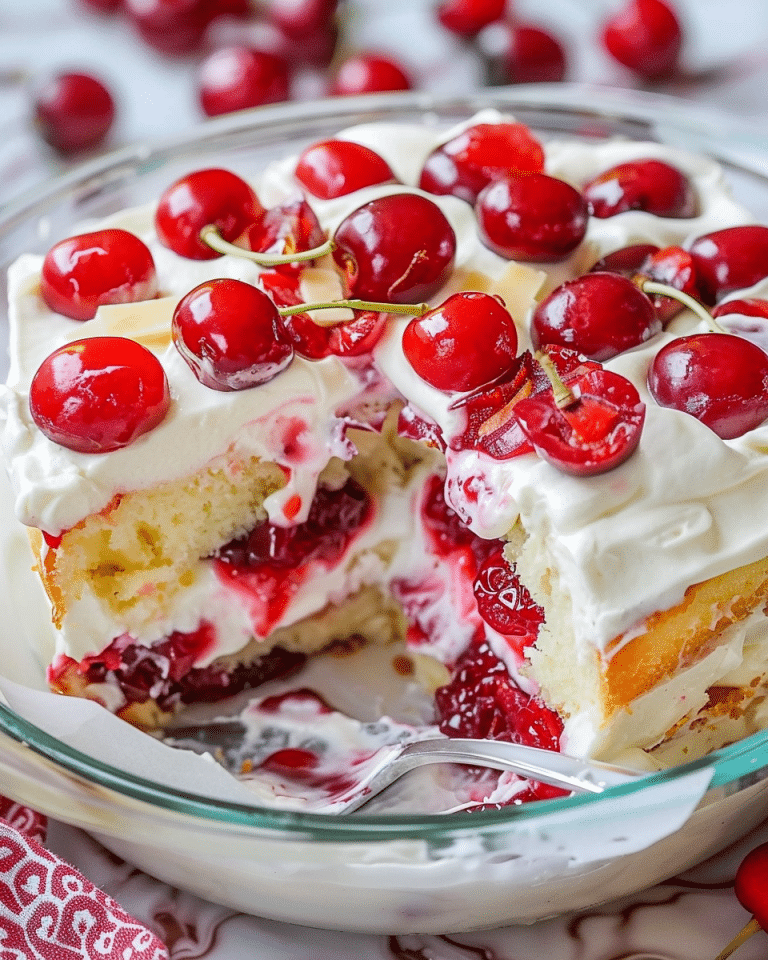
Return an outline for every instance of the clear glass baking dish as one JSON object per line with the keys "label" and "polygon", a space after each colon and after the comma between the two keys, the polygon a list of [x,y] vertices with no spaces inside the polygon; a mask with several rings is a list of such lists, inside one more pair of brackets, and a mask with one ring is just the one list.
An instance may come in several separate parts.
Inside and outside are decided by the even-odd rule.
{"label": "clear glass baking dish", "polygon": [[[125,754],[95,758],[80,751],[52,719],[45,730],[0,702],[0,790],[11,797],[90,832],[114,852],[161,879],[237,909],[297,923],[352,931],[444,933],[540,919],[633,893],[685,869],[728,845],[764,818],[768,788],[768,734],[759,734],[701,760],[595,796],[580,796],[497,811],[416,816],[356,814],[347,818],[276,811],[220,800],[205,784],[170,786],[142,777],[140,760]],[[655,140],[711,154],[723,164],[735,192],[763,222],[768,222],[768,141],[724,116],[675,100],[570,85],[488,90],[469,97],[444,100],[421,94],[400,94],[264,108],[208,122],[189,135],[155,145],[137,145],[92,162],[30,192],[0,211],[0,271],[22,251],[42,252],[81,221],[154,198],[175,177],[198,166],[231,165],[243,174],[353,123],[385,120],[450,125],[489,105],[512,114],[546,138],[566,136],[598,140],[611,136]],[[23,641],[35,628],[35,617],[7,568],[0,607],[3,672],[13,681],[42,689],[40,666]],[[6,503],[0,518],[5,545],[20,536]],[[84,723],[100,722],[84,703]]]}

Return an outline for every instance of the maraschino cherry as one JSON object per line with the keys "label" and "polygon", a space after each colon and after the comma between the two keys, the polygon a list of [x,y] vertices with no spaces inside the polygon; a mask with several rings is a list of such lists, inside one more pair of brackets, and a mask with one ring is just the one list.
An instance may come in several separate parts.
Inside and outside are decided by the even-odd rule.
{"label": "maraschino cherry", "polygon": [[168,383],[161,363],[149,350],[133,340],[117,337],[92,337],[73,342],[57,349],[45,359],[32,379],[29,396],[30,412],[34,421],[44,435],[54,442],[77,452],[93,454],[107,453],[125,447],[156,426],[165,418],[171,403]]}
{"label": "maraschino cherry", "polygon": [[628,0],[623,7],[608,20],[603,28],[602,39],[604,46],[617,61],[644,79],[657,80],[672,74],[677,68],[683,43],[683,31],[674,7],[664,0]]}
{"label": "maraschino cherry", "polygon": [[697,203],[696,195],[688,177],[673,165],[654,158],[641,158],[619,164],[600,174],[583,186],[583,193],[592,215],[601,218],[607,218],[631,210],[641,210],[660,217],[673,218],[689,218],[696,215]]}
{"label": "maraschino cherry", "polygon": [[768,898],[766,894],[768,887],[768,843],[763,843],[752,850],[741,863],[735,876],[734,891],[741,905],[752,914],[752,918],[717,957],[716,960],[727,960],[743,943],[760,930],[768,930]]}
{"label": "maraschino cherry", "polygon": [[495,380],[511,368],[516,356],[518,339],[514,321],[500,298],[479,292],[460,292],[451,296],[439,306],[410,321],[404,330],[402,344],[406,358],[419,376],[429,384],[443,391],[469,391]]}
{"label": "maraschino cherry", "polygon": [[89,74],[74,72],[62,72],[47,78],[39,87],[34,96],[34,120],[38,131],[43,139],[58,152],[64,155],[71,155],[98,147],[104,142],[115,120],[116,109],[112,94],[102,81]]}
{"label": "maraschino cherry", "polygon": [[40,291],[45,303],[54,311],[76,320],[83,321],[93,318],[99,306],[153,299],[157,293],[157,280],[155,266],[151,252],[140,238],[123,229],[106,229],[67,238],[54,245],[45,256],[41,272]]}
{"label": "maraschino cherry", "polygon": [[326,200],[344,196],[370,185],[396,182],[395,177],[389,165],[378,153],[366,146],[349,140],[333,139],[315,143],[302,152],[296,164],[295,177],[313,196]]}

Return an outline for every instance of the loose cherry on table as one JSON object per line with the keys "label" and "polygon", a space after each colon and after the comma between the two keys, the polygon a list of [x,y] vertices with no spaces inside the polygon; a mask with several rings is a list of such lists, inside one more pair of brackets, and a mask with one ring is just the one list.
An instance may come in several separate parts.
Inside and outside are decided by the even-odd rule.
{"label": "loose cherry on table", "polygon": [[380,197],[360,206],[343,220],[334,233],[334,259],[344,275],[349,295],[361,299],[402,303],[429,299],[445,284],[453,267],[456,249],[456,236],[446,217],[433,201],[416,193],[397,193]]}
{"label": "loose cherry on table", "polygon": [[312,144],[301,153],[294,172],[296,179],[314,196],[324,200],[337,198],[371,185],[397,182],[388,163],[377,153],[367,146],[347,140],[331,139]]}
{"label": "loose cherry on table", "polygon": [[697,238],[690,245],[689,250],[695,262],[703,295],[706,303],[713,304],[729,292],[744,289],[753,285],[768,275],[768,226],[750,224],[721,229]]}
{"label": "loose cherry on table", "polygon": [[478,195],[475,208],[480,236],[483,244],[504,258],[532,262],[551,262],[564,259],[580,244],[586,233],[589,217],[587,205],[581,193],[565,181],[542,173],[531,173],[526,176],[497,179],[488,184]]}
{"label": "loose cherry on table", "polygon": [[673,74],[678,67],[683,43],[683,31],[674,7],[664,0],[630,0],[604,23],[602,41],[607,51],[620,63],[639,76],[647,80],[658,80]]}
{"label": "loose cherry on table", "polygon": [[125,12],[136,31],[143,41],[157,51],[166,55],[177,56],[189,53],[199,48],[216,7],[207,0],[123,0]]}
{"label": "loose cherry on table", "polygon": [[471,38],[475,36],[485,27],[501,19],[505,12],[506,0],[441,0],[435,9],[435,15],[442,26],[460,37]]}
{"label": "loose cherry on table", "polygon": [[414,84],[407,72],[394,58],[373,53],[359,52],[342,61],[337,68],[330,84],[329,91],[330,96],[342,96],[391,91],[403,91],[412,89]]}
{"label": "loose cherry on table", "polygon": [[338,6],[338,0],[271,0],[266,11],[269,22],[290,39],[301,41],[313,38],[334,19]]}
{"label": "loose cherry on table", "polygon": [[760,930],[768,930],[768,858],[768,843],[763,843],[748,853],[737,870],[734,887],[735,894],[743,907],[752,914],[752,918],[717,957],[716,960],[727,960],[743,943]]}
{"label": "loose cherry on table", "polygon": [[71,155],[100,146],[106,138],[115,120],[115,104],[111,93],[102,81],[88,74],[75,72],[62,72],[47,78],[40,84],[34,95],[33,114],[36,126],[43,139],[58,152],[64,155]]}
{"label": "loose cherry on table", "polygon": [[168,383],[161,363],[150,351],[133,340],[117,337],[92,337],[70,343],[57,349],[45,359],[32,379],[29,396],[30,414],[42,433],[52,441],[77,452],[93,454],[107,453],[125,447],[158,425],[165,418],[171,403]]}
{"label": "loose cherry on table", "polygon": [[410,321],[404,330],[402,344],[405,356],[417,374],[432,386],[444,391],[469,391],[495,380],[509,370],[516,358],[518,339],[514,321],[500,298],[479,292],[460,292],[451,296],[439,306]]}
{"label": "loose cherry on table", "polygon": [[563,81],[567,73],[568,63],[564,46],[552,32],[534,24],[514,22],[507,26],[507,36],[505,48],[502,54],[500,66],[504,81],[508,83],[525,83],[558,82]]}
{"label": "loose cherry on table", "polygon": [[208,116],[216,116],[240,110],[283,101],[289,99],[290,85],[288,62],[282,57],[272,52],[245,46],[228,46],[217,49],[204,59],[197,73],[197,89],[199,101],[203,111]]}
{"label": "loose cherry on table", "polygon": [[541,173],[544,167],[544,153],[541,145],[523,123],[504,122],[499,124],[483,123],[473,125],[437,147],[427,158],[421,171],[419,185],[422,190],[439,195],[451,194],[474,204],[480,191],[491,181],[520,174]]}
{"label": "loose cherry on table", "polygon": [[150,251],[140,238],[123,229],[103,229],[95,232],[77,235],[58,242],[49,250],[44,259],[41,273],[40,290],[45,303],[54,311],[76,320],[83,321],[91,319],[100,305],[142,301],[154,298],[157,292],[157,279],[154,261]]}
{"label": "loose cherry on table", "polygon": [[641,210],[660,217],[673,218],[689,218],[697,215],[697,198],[689,178],[673,165],[654,158],[640,158],[619,164],[593,178],[583,188],[583,193],[592,215],[601,218],[608,218],[630,210]]}

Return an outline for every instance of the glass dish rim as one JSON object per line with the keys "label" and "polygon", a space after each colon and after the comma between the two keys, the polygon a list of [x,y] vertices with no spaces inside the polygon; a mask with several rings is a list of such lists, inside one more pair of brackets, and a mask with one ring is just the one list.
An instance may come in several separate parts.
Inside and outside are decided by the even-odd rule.
{"label": "glass dish rim", "polygon": [[[117,149],[31,188],[0,208],[0,241],[22,223],[44,212],[47,206],[86,184],[104,186],[157,164],[196,144],[212,151],[232,137],[250,131],[326,123],[335,118],[339,127],[367,120],[396,119],[401,112],[425,116],[458,113],[469,116],[483,108],[494,107],[514,113],[515,108],[557,114],[583,115],[584,119],[620,122],[649,131],[665,127],[706,142],[709,155],[768,182],[768,172],[748,155],[754,148],[768,156],[768,141],[746,122],[671,96],[634,91],[622,91],[577,84],[542,84],[509,88],[491,88],[463,97],[409,92],[275,105],[209,120],[180,135]],[[602,797],[629,796],[648,787],[669,782],[710,766],[715,770],[709,788],[726,787],[731,792],[768,765],[768,731],[762,731],[693,762],[651,774],[634,783],[612,788],[599,795],[585,794],[501,809],[447,814],[367,814],[360,812],[349,818],[237,804],[155,783],[93,758],[46,733],[0,702],[0,732],[79,778],[136,801],[195,818],[199,823],[310,835],[314,840],[351,841],[408,838],[430,839],[479,830],[532,825],[562,811],[599,802]],[[719,141],[714,144],[712,130],[717,128]],[[756,767],[756,754],[764,755]]]}

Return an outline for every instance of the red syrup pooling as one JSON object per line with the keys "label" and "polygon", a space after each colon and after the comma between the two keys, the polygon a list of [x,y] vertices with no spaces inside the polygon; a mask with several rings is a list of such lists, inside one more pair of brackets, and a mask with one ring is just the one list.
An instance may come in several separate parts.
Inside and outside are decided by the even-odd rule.
{"label": "red syrup pooling", "polygon": [[218,551],[216,557],[216,572],[227,585],[242,592],[251,610],[254,631],[257,636],[267,636],[280,620],[290,602],[317,564],[330,569],[343,557],[351,541],[371,519],[373,514],[372,500],[362,486],[351,478],[339,489],[318,488],[306,520],[292,526],[278,526],[267,521],[256,526],[249,534],[229,542]]}

